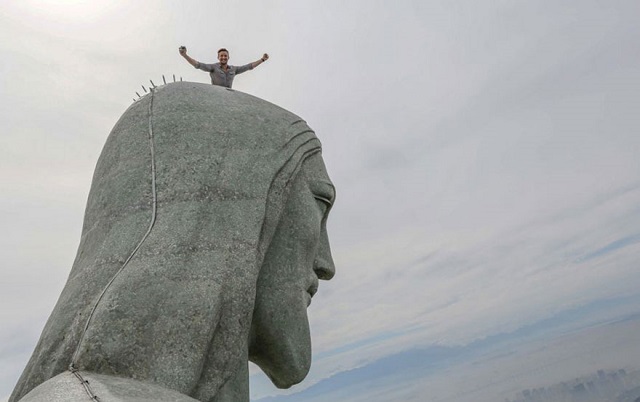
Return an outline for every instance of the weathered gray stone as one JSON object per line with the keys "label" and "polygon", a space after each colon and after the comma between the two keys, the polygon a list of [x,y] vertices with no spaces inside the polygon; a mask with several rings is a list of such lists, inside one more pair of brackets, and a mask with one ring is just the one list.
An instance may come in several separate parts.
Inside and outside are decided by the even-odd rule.
{"label": "weathered gray stone", "polygon": [[[132,379],[86,372],[82,373],[82,377],[95,395],[99,395],[99,402],[197,402],[197,400],[160,386]],[[19,401],[24,402],[56,402],[85,401],[89,400],[88,394],[75,375],[67,370],[35,388]]]}
{"label": "weathered gray stone", "polygon": [[97,165],[87,205],[80,246],[70,276],[30,360],[9,401],[16,402],[35,387],[72,367],[100,380],[108,389],[114,380],[103,380],[106,375],[153,384],[202,401],[249,401],[247,359],[259,365],[278,387],[288,387],[304,379],[310,365],[311,347],[306,309],[320,279],[329,279],[335,274],[324,222],[335,194],[320,155],[320,143],[302,119],[272,104],[246,94],[214,86],[183,82],[162,86],[126,110],[110,134]]}

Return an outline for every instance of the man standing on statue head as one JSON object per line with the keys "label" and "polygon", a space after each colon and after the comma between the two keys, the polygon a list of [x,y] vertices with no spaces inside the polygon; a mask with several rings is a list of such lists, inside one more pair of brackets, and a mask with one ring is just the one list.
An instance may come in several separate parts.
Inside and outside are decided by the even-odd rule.
{"label": "man standing on statue head", "polygon": [[201,63],[187,55],[187,51],[186,47],[182,46],[179,49],[180,55],[185,58],[188,62],[196,68],[210,73],[211,83],[214,85],[223,86],[228,88],[232,87],[234,77],[239,74],[251,70],[266,61],[269,57],[267,53],[263,54],[262,58],[254,62],[241,66],[233,66],[228,64],[229,54],[228,50],[224,48],[218,49],[218,63],[209,64]]}

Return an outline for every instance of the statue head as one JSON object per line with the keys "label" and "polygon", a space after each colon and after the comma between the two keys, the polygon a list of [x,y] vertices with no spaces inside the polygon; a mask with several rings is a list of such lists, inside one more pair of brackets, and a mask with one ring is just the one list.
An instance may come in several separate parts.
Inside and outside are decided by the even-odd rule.
{"label": "statue head", "polygon": [[12,402],[39,384],[65,371],[71,362],[81,372],[132,379],[158,385],[205,402],[224,394],[232,401],[248,400],[248,359],[259,365],[278,387],[287,387],[304,379],[310,367],[311,349],[307,308],[321,281],[330,279],[335,273],[326,230],[326,219],[336,194],[322,161],[320,142],[302,119],[285,110],[257,98],[225,88],[184,82],[162,86],[130,107],[113,128],[97,164],[87,205],[81,242],[70,276],[32,357],[13,394]]}

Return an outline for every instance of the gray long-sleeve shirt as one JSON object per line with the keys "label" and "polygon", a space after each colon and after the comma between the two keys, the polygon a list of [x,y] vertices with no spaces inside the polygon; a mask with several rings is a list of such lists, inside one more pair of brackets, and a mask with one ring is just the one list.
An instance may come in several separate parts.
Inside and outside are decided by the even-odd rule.
{"label": "gray long-sleeve shirt", "polygon": [[210,73],[211,84],[231,88],[235,76],[252,69],[253,68],[251,63],[241,66],[235,66],[229,65],[226,71],[222,69],[220,63],[208,64],[198,62],[195,66],[196,69],[199,69]]}

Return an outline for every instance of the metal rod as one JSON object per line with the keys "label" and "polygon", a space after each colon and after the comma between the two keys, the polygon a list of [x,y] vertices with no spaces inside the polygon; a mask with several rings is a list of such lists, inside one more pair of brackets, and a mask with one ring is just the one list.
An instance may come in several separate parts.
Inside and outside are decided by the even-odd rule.
{"label": "metal rod", "polygon": [[137,96],[138,94],[139,99],[141,96],[136,90],[136,92],[135,92]]}
{"label": "metal rod", "polygon": [[153,87],[154,88],[157,86],[151,81],[153,80],[149,80],[151,84]]}
{"label": "metal rod", "polygon": [[141,85],[143,90],[144,90],[145,93],[147,93],[147,91],[145,87],[143,86],[145,85]]}
{"label": "metal rod", "polygon": [[183,80],[181,76],[180,79],[181,83]]}
{"label": "metal rod", "polygon": [[163,81],[165,86],[167,83],[164,75],[162,75]]}
{"label": "metal rod", "polygon": [[175,74],[173,74],[173,82],[176,82]]}

